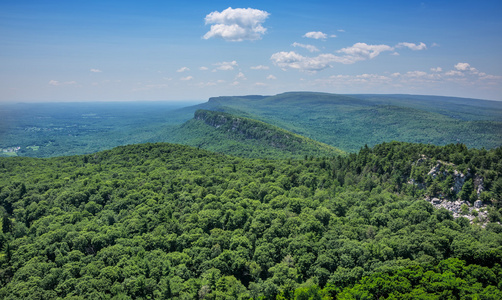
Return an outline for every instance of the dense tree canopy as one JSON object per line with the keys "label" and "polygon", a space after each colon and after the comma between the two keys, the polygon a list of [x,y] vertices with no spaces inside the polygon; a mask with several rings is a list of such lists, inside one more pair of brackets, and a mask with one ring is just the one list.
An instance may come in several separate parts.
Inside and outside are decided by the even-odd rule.
{"label": "dense tree canopy", "polygon": [[[375,146],[345,157],[272,160],[239,158],[173,144],[148,144],[124,146],[95,154],[44,159],[14,157],[0,159],[0,209],[2,224],[0,238],[0,299],[42,299],[57,298],[80,299],[331,299],[430,298],[447,299],[465,298],[500,299],[502,287],[502,227],[499,223],[502,191],[502,148],[488,150],[467,149],[464,145],[435,146],[392,142]],[[463,218],[454,219],[448,210],[436,210],[424,197],[431,191],[407,182],[412,178],[440,186],[447,178],[431,178],[426,174],[437,160],[454,163],[459,170],[469,170],[484,177],[485,191],[480,197],[494,204],[489,215],[492,221],[484,228]],[[414,163],[424,156],[431,160],[423,164]]]}

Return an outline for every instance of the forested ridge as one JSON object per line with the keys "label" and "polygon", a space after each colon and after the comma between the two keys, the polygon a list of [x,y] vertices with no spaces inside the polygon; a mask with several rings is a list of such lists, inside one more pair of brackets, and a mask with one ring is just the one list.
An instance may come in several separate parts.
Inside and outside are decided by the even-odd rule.
{"label": "forested ridge", "polygon": [[226,96],[210,98],[209,102],[178,110],[181,115],[197,108],[212,110],[219,110],[246,117],[263,121],[349,152],[355,152],[366,144],[371,146],[395,140],[400,141],[441,145],[459,142],[475,148],[495,148],[501,146],[502,136],[502,104],[498,101],[493,101],[448,97],[411,95],[346,95],[310,92],[289,92],[271,96]]}
{"label": "forested ridge", "polygon": [[290,132],[275,126],[259,121],[223,112],[204,110],[200,109],[195,112],[193,119],[185,123],[173,132],[168,132],[169,137],[165,138],[173,142],[241,157],[262,158],[301,158],[305,156],[332,156],[345,154],[346,153],[336,148]]}
{"label": "forested ridge", "polygon": [[[301,159],[253,159],[230,156],[174,144],[147,144],[123,146],[94,154],[44,159],[20,157],[0,158],[0,209],[2,223],[0,269],[0,298],[11,299],[365,299],[502,299],[502,229],[501,222],[502,186],[502,149],[469,149],[462,144],[441,146],[393,142],[362,148],[358,153],[334,157],[305,157]],[[423,198],[448,187],[441,176],[432,177],[426,173],[438,161],[445,162],[466,173],[470,171],[484,178],[484,190],[479,196],[470,190],[449,197],[462,197],[471,202],[479,198],[489,204],[488,223],[485,228],[464,218],[453,218],[451,212],[444,209],[437,210]],[[426,188],[409,182],[411,178],[427,182]],[[416,164],[423,156],[428,159],[424,164]]]}

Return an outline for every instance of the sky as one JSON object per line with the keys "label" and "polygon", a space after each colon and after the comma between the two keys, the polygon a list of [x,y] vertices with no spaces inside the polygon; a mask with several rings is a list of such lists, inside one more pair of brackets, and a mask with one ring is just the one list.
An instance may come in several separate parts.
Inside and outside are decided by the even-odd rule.
{"label": "sky", "polygon": [[161,100],[206,100],[210,97],[236,95],[271,95],[291,91],[309,91],[345,94],[419,94],[502,100],[502,0],[452,1],[388,1],[384,0],[306,1],[126,1],[48,1],[2,0],[0,4],[0,102],[47,102]]}

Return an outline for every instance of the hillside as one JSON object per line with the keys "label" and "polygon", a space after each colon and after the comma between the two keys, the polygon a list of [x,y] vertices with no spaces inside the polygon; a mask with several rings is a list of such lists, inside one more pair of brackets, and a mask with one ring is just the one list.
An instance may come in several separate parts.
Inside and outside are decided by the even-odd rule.
{"label": "hillside", "polygon": [[171,142],[192,146],[217,152],[245,157],[264,158],[301,158],[305,156],[328,157],[344,154],[344,152],[332,147],[287,131],[278,127],[248,118],[235,116],[227,113],[204,110],[196,110],[193,119],[170,132],[166,138]]}
{"label": "hillside", "polygon": [[471,147],[492,149],[502,145],[502,102],[448,97],[407,95],[342,95],[319,93],[297,92],[268,96],[218,97],[212,98],[206,103],[176,111],[182,117],[199,108],[223,111],[263,121],[349,152],[357,151],[366,144],[370,146],[393,140],[441,145],[459,142]]}
{"label": "hillside", "polygon": [[[43,159],[18,157],[0,158],[0,248],[0,299],[52,299],[56,298],[123,299],[294,299],[382,299],[427,299],[444,298],[501,299],[502,228],[500,224],[502,203],[502,148],[487,150],[468,149],[463,145],[439,146],[393,142],[378,145],[344,157],[275,160],[232,157],[186,146],[167,144],[149,144],[122,146],[111,150],[87,155]],[[456,218],[446,208],[437,209],[424,199],[450,189],[450,182],[441,176],[443,171],[469,173],[474,178],[483,178],[483,191],[479,194],[465,181],[457,193],[455,189],[448,197],[466,199],[466,207],[479,198],[490,206],[475,209],[480,215],[471,221],[461,216]],[[429,171],[441,162],[435,174]],[[485,211],[487,220],[480,219]]]}

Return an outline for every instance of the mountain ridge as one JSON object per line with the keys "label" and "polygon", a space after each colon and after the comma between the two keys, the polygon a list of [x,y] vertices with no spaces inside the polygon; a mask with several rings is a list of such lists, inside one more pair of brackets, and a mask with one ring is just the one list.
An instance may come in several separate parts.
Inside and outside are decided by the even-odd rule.
{"label": "mountain ridge", "polygon": [[302,158],[306,156],[318,156],[322,157],[340,155],[345,155],[345,152],[330,146],[285,130],[276,126],[260,121],[219,111],[212,111],[199,109],[194,114],[193,119],[188,121],[175,130],[173,135],[167,138],[172,142],[194,146],[218,152],[246,157],[275,158]]}

